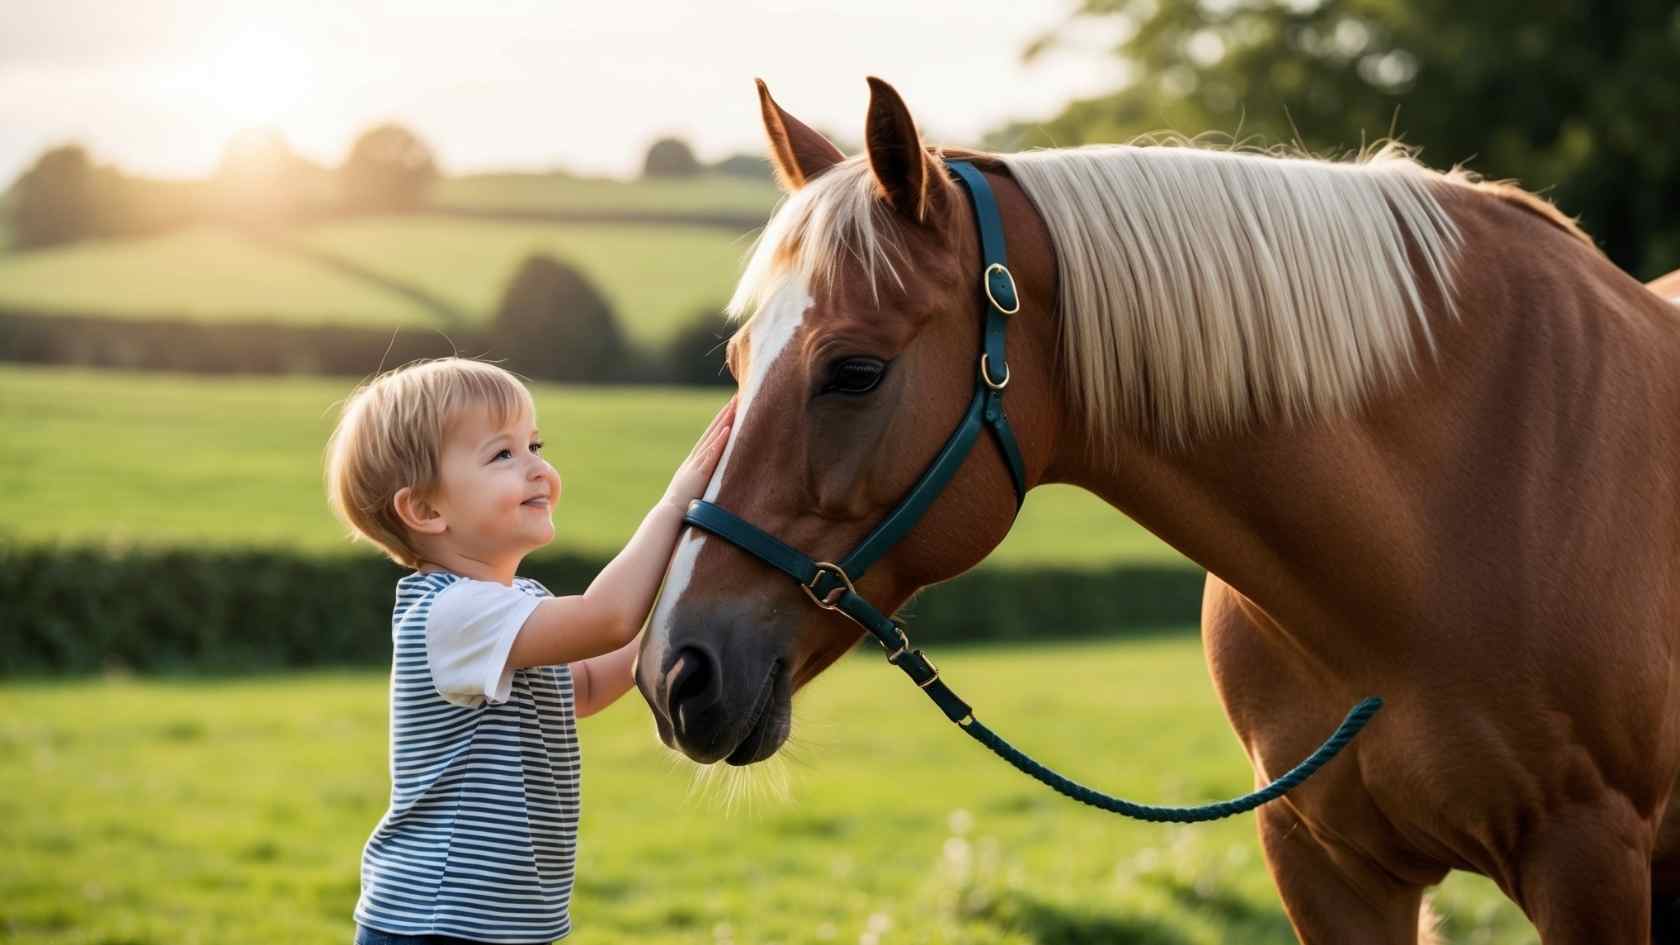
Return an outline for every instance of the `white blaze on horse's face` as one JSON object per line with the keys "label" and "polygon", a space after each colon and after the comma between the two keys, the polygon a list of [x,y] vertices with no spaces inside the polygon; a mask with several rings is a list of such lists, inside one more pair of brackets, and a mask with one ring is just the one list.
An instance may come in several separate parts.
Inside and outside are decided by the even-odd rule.
{"label": "white blaze on horse's face", "polygon": [[[794,277],[775,293],[751,322],[748,351],[749,363],[747,376],[740,385],[735,419],[729,440],[703,498],[708,501],[715,501],[723,482],[736,444],[749,421],[750,408],[770,369],[779,359],[800,328],[814,300],[804,282]],[[663,589],[648,630],[662,651],[670,626],[670,616],[680,605],[707,536],[697,529],[692,529],[681,541],[672,559]]]}

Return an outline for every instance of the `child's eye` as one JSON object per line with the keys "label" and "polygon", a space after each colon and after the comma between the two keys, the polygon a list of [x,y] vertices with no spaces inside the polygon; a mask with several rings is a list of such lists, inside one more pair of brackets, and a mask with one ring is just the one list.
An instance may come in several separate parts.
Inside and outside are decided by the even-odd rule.
{"label": "child's eye", "polygon": [[544,441],[533,441],[530,446],[531,451],[534,453],[540,453],[544,446]]}
{"label": "child's eye", "polygon": [[492,461],[499,460],[505,457],[510,458],[512,457],[511,450],[504,448],[496,453],[492,458]]}

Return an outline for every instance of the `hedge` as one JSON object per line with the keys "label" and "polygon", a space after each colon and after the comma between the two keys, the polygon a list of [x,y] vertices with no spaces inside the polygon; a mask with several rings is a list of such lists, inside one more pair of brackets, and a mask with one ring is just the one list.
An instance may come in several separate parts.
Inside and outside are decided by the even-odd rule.
{"label": "hedge", "polygon": [[487,329],[365,328],[328,324],[314,325],[261,322],[210,322],[171,318],[132,318],[23,310],[0,306],[0,362],[218,375],[237,374],[276,375],[295,374],[367,377],[380,368],[455,354],[504,360],[524,375],[537,380],[579,383],[733,384],[722,366],[723,343],[731,327],[715,309],[698,310],[679,334],[662,350],[650,352],[630,348],[627,342],[605,357],[556,357],[547,361],[528,357],[530,350],[564,352],[567,348],[528,342],[529,334],[497,321]]}
{"label": "hedge", "polygon": [[[0,542],[0,676],[42,675],[123,670],[141,672],[234,672],[335,665],[382,665],[390,659],[390,612],[399,567],[373,555],[325,556],[286,551],[116,550]],[[916,645],[1009,639],[1034,640],[1148,632],[1195,625],[1203,573],[1184,566],[1122,565],[1099,570],[982,568],[923,593],[903,610]],[[557,594],[579,592],[605,563],[597,558],[562,554],[530,558],[520,573],[540,580]]]}
{"label": "hedge", "polygon": [[418,359],[452,355],[481,356],[494,351],[489,333],[453,330],[446,336],[440,331],[409,327],[399,329],[255,322],[205,322],[182,319],[134,319],[63,313],[38,313],[0,308],[0,361],[85,367],[215,374],[314,374],[368,376],[382,365],[390,367]]}

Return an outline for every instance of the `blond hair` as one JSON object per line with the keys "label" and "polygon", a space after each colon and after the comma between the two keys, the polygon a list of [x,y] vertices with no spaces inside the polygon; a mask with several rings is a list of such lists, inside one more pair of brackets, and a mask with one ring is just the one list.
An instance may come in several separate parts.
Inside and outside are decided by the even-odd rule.
{"label": "blond hair", "polygon": [[382,374],[358,386],[346,401],[326,448],[325,475],[328,501],[336,515],[350,529],[350,538],[367,540],[400,565],[418,569],[422,559],[394,506],[395,495],[406,486],[424,499],[433,496],[439,483],[443,442],[450,425],[463,409],[487,408],[498,427],[535,408],[530,394],[520,380],[504,369],[488,363],[453,357],[412,363]]}

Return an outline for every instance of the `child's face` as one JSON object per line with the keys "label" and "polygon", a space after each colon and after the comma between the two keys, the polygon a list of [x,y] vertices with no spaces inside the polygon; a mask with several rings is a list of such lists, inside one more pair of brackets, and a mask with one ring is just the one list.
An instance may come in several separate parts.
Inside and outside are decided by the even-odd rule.
{"label": "child's face", "polygon": [[554,536],[552,510],[562,490],[558,472],[539,454],[542,447],[533,415],[526,413],[496,427],[488,408],[471,408],[458,415],[449,426],[442,454],[441,483],[433,503],[449,525],[442,539],[451,543],[456,551],[477,560],[492,561],[514,554],[521,555],[547,544]]}

